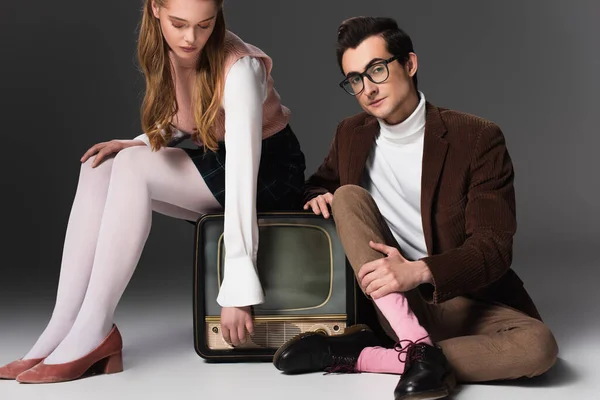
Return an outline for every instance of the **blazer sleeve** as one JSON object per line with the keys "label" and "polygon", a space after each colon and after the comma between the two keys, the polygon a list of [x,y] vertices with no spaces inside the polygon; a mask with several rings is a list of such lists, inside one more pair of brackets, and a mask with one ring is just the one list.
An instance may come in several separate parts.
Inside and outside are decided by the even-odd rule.
{"label": "blazer sleeve", "polygon": [[499,127],[491,123],[481,131],[476,142],[470,165],[471,178],[468,191],[465,212],[465,226],[467,238],[462,246],[439,254],[426,257],[422,259],[428,266],[433,276],[434,284],[420,285],[420,291],[425,300],[435,303],[441,303],[457,296],[466,294],[487,286],[503,276],[510,267],[512,260],[512,249],[513,237],[516,231],[516,219],[513,165],[506,147],[505,139]]}
{"label": "blazer sleeve", "polygon": [[338,138],[343,122],[338,125],[338,127],[333,140],[330,145],[329,151],[323,162],[314,174],[309,177],[305,183],[304,196],[304,201],[305,203],[309,201],[313,198],[328,192],[333,194],[340,185],[338,155]]}

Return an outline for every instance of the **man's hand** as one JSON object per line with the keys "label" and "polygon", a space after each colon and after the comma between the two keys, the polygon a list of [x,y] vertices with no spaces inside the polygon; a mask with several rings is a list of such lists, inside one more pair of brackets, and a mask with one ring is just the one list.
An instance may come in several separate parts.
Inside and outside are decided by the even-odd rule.
{"label": "man's hand", "polygon": [[251,315],[251,306],[245,307],[223,307],[221,313],[221,329],[224,340],[235,347],[245,343],[246,341],[246,330],[250,335],[254,335],[254,327]]}
{"label": "man's hand", "polygon": [[382,253],[387,255],[387,257],[366,263],[360,269],[357,275],[358,282],[365,293],[374,299],[380,298],[390,293],[397,292],[403,293],[411,290],[423,283],[432,283],[433,281],[430,270],[423,261],[417,261],[411,262],[406,260],[396,248],[371,241],[369,243],[372,248]]}
{"label": "man's hand", "polygon": [[321,215],[322,214],[325,219],[329,218],[330,212],[328,206],[332,204],[333,199],[333,195],[329,192],[322,195],[320,195],[312,199],[304,205],[304,210],[311,208],[313,212],[317,215]]}
{"label": "man's hand", "polygon": [[85,153],[80,160],[82,163],[88,160],[92,156],[97,154],[92,164],[92,169],[99,165],[106,158],[126,148],[134,146],[144,146],[146,145],[143,141],[139,140],[115,140],[99,143],[93,146],[89,149]]}

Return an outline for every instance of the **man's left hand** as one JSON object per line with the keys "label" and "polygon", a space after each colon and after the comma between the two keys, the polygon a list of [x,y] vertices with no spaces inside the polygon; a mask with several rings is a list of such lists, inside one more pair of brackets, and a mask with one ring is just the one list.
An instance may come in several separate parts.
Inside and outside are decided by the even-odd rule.
{"label": "man's left hand", "polygon": [[365,293],[374,299],[380,298],[390,293],[397,292],[406,292],[411,290],[424,283],[432,283],[433,281],[430,270],[423,261],[408,261],[402,256],[397,248],[370,241],[369,244],[372,248],[388,256],[386,257],[366,263],[360,269],[357,275],[358,282]]}

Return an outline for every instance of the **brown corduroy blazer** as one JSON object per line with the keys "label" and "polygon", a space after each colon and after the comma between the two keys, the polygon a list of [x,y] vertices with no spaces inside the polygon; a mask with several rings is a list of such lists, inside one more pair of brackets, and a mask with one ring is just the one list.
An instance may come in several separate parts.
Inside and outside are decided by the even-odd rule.
{"label": "brown corduroy blazer", "polygon": [[[513,168],[502,131],[496,124],[469,114],[436,107],[428,102],[426,106],[426,115],[421,190],[421,214],[428,256],[423,259],[431,270],[435,284],[422,284],[418,289],[425,300],[437,304],[459,296],[466,296],[492,303],[500,303],[517,309],[537,319],[541,318],[523,283],[511,267],[513,237],[516,231],[516,218]],[[376,118],[364,112],[344,120],[339,124],[328,154],[321,166],[306,182],[305,201],[325,192],[335,193],[336,189],[347,184],[359,185],[370,150],[379,132],[379,125]]]}

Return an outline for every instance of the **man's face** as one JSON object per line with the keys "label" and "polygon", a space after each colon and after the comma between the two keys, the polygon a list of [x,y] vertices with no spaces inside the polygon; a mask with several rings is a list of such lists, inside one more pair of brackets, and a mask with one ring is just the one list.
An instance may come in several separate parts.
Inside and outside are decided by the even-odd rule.
{"label": "man's face", "polygon": [[407,118],[412,112],[416,106],[414,99],[418,99],[412,79],[417,70],[417,61],[415,53],[410,53],[409,59],[404,66],[397,59],[387,64],[389,74],[386,79],[385,64],[377,64],[374,68],[372,65],[379,62],[390,59],[393,55],[388,52],[385,39],[379,35],[375,35],[364,40],[357,48],[346,50],[342,58],[342,67],[346,77],[350,77],[352,82],[357,82],[360,90],[360,77],[351,78],[353,74],[362,73],[367,69],[376,82],[385,79],[382,83],[374,83],[365,76],[362,80],[364,88],[356,97],[362,108],[368,113],[390,124],[396,124]]}

